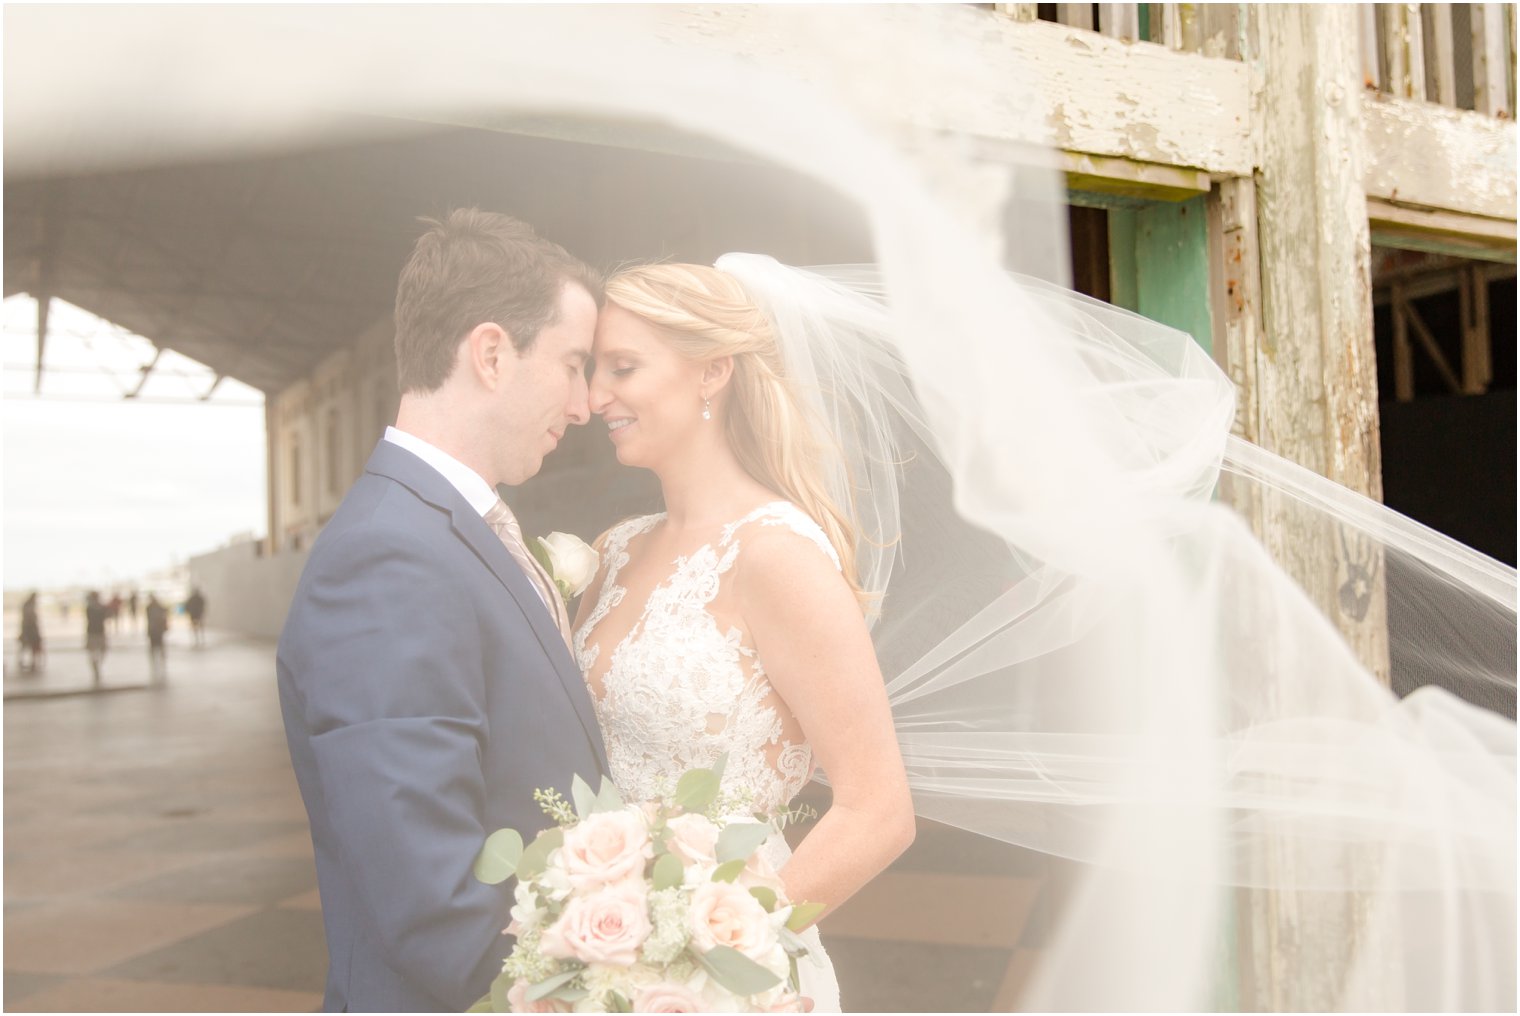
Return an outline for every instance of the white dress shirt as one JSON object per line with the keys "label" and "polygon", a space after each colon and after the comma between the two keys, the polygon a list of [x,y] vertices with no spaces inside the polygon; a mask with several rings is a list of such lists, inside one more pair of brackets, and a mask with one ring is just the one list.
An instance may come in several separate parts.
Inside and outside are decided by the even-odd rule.
{"label": "white dress shirt", "polygon": [[451,456],[427,442],[407,432],[388,425],[384,435],[384,439],[415,454],[444,477],[466,500],[477,513],[483,517],[497,503],[498,494],[478,473]]}

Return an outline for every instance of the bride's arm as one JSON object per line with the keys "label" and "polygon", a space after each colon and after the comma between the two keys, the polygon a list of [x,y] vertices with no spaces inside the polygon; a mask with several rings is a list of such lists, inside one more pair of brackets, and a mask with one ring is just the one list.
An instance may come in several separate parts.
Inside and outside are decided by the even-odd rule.
{"label": "bride's arm", "polygon": [[769,681],[799,723],[833,789],[833,804],[806,837],[782,872],[790,898],[837,906],[875,877],[913,842],[915,826],[912,804],[883,681],[868,632],[854,594],[833,565],[815,545],[786,531],[774,530],[751,539],[735,576],[740,608]]}

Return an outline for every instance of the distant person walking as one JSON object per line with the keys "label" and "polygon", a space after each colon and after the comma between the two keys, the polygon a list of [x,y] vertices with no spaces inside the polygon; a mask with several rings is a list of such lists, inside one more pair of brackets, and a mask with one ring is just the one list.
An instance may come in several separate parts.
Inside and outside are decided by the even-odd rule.
{"label": "distant person walking", "polygon": [[34,590],[23,603],[21,614],[21,629],[19,639],[19,664],[22,674],[36,673],[43,668],[44,651],[37,605],[38,595]]}
{"label": "distant person walking", "polygon": [[101,669],[107,648],[106,631],[106,623],[109,611],[97,592],[90,591],[87,597],[85,610],[86,624],[86,646],[95,688],[101,685]]}
{"label": "distant person walking", "polygon": [[127,630],[135,632],[137,624],[137,617],[139,609],[139,598],[137,590],[133,589],[129,594],[126,601],[127,617]]}
{"label": "distant person walking", "polygon": [[118,592],[113,592],[111,599],[106,606],[107,612],[107,620],[111,631],[119,631],[119,618],[123,603],[122,598]]}
{"label": "distant person walking", "polygon": [[160,603],[154,594],[149,593],[145,608],[146,626],[149,643],[150,671],[152,679],[155,683],[162,683],[167,678],[165,645],[164,640],[169,618],[168,609]]}
{"label": "distant person walking", "polygon": [[191,622],[194,646],[199,647],[204,646],[204,629],[203,624],[206,607],[206,599],[199,589],[195,588],[183,606]]}

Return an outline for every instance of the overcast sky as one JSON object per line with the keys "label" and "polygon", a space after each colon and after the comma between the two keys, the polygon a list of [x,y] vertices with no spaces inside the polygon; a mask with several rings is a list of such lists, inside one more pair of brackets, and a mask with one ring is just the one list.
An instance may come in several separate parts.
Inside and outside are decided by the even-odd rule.
{"label": "overcast sky", "polygon": [[45,351],[42,398],[32,396],[36,363],[35,302],[25,295],[4,300],[3,471],[3,583],[6,590],[82,585],[119,586],[221,545],[239,534],[263,535],[266,525],[264,414],[261,393],[230,379],[222,381],[208,402],[199,401],[215,380],[208,367],[165,351],[136,401],[123,400],[155,353],[152,344],[60,301],[54,301]]}

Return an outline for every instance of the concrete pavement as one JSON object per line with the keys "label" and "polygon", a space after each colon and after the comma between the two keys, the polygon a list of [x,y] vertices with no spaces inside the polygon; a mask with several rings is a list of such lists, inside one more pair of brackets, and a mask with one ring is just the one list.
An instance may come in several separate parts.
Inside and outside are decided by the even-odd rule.
{"label": "concrete pavement", "polygon": [[[186,630],[171,631],[168,682],[149,687],[145,640],[119,635],[105,664],[107,693],[92,693],[83,649],[52,639],[46,672],[26,679],[13,674],[14,626],[10,626],[4,717],[4,1003],[6,1011],[311,1011],[320,1005],[326,959],[307,822],[288,760],[278,709],[271,644],[212,634],[206,649],[191,649]],[[924,825],[909,855],[823,923],[824,941],[837,966],[847,1008],[858,1011],[981,1011],[1014,1008],[1020,987],[1039,954],[1045,870],[1040,858],[939,826]]]}

